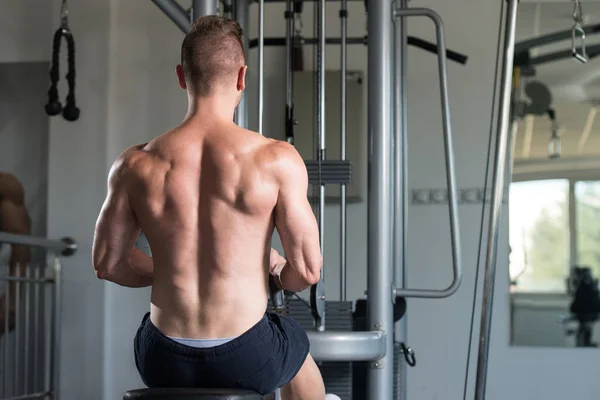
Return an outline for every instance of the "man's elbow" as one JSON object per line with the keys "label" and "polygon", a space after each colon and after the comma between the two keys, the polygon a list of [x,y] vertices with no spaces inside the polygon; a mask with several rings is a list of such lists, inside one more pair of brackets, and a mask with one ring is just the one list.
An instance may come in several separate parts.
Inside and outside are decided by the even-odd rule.
{"label": "man's elbow", "polygon": [[110,276],[110,273],[108,269],[102,266],[96,265],[94,265],[94,270],[97,278],[101,280],[108,280]]}
{"label": "man's elbow", "polygon": [[308,285],[311,286],[319,282],[321,278],[322,262],[322,257],[319,255],[307,265],[306,274],[305,278]]}
{"label": "man's elbow", "polygon": [[111,265],[104,260],[94,260],[93,265],[95,273],[97,278],[103,280],[110,280],[111,276],[112,276],[116,266]]}
{"label": "man's elbow", "polygon": [[307,286],[311,286],[316,284],[320,281],[321,277],[320,274],[310,274],[305,277],[306,284]]}

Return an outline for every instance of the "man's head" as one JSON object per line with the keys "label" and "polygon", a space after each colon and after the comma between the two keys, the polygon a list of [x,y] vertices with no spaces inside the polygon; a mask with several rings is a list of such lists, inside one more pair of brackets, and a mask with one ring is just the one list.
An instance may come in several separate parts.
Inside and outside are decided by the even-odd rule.
{"label": "man's head", "polygon": [[177,65],[177,73],[180,85],[184,89],[192,96],[196,97],[225,96],[235,96],[237,106],[245,86],[245,75],[246,71],[244,51],[242,41],[242,29],[236,21],[218,16],[205,16],[194,21],[182,43],[181,54],[181,65]]}

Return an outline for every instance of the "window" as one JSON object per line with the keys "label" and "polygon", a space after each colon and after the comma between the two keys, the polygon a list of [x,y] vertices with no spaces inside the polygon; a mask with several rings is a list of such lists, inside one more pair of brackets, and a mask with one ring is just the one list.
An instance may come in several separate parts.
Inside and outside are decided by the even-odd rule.
{"label": "window", "polygon": [[[527,292],[565,292],[567,278],[573,265],[590,267],[595,278],[600,278],[600,181],[571,181],[567,179],[554,179],[511,183],[509,193],[509,212],[510,274],[512,291]],[[575,199],[570,208],[569,198]]]}
{"label": "window", "polygon": [[543,180],[511,183],[509,193],[509,239],[511,251],[510,256],[510,275],[513,291],[536,292],[564,292],[566,288],[566,278],[569,273],[569,180]]}
{"label": "window", "polygon": [[575,261],[578,265],[590,267],[594,276],[599,278],[600,274],[600,181],[577,181],[575,185],[576,242],[577,250]]}

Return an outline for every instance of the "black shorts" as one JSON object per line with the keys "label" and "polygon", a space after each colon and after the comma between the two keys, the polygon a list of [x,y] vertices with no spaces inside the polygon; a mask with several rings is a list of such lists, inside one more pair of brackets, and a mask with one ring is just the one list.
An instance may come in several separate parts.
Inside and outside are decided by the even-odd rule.
{"label": "black shorts", "polygon": [[268,313],[255,325],[242,335],[224,344],[209,348],[195,348],[178,343],[161,333],[152,323],[148,312],[144,317],[134,339],[134,350],[136,366],[144,383],[149,387],[237,388],[253,390],[263,395],[270,393],[290,382],[299,371],[309,352],[309,342],[305,330],[291,317]]}

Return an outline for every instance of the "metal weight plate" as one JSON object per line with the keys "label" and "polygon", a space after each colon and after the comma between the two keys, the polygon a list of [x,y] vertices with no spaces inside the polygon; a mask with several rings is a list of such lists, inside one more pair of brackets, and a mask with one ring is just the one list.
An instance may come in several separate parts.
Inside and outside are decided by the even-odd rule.
{"label": "metal weight plate", "polygon": [[311,287],[310,299],[311,311],[315,320],[320,319],[324,316],[325,312],[325,295],[323,282],[321,279],[319,282]]}

